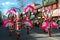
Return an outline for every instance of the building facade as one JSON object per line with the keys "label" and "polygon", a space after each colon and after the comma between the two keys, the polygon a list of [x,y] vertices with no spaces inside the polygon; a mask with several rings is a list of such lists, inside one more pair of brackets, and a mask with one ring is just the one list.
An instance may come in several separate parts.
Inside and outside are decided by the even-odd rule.
{"label": "building facade", "polygon": [[60,0],[58,0],[58,8],[60,8]]}

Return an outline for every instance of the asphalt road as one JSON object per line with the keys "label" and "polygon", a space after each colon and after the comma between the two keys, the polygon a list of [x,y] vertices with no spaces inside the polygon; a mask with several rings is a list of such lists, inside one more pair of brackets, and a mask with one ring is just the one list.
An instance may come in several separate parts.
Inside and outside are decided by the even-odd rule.
{"label": "asphalt road", "polygon": [[[52,31],[52,37],[49,37],[47,33],[44,33],[41,29],[40,31],[38,27],[36,27],[32,30],[31,30],[29,35],[26,34],[26,29],[22,29],[21,34],[21,36],[19,40],[60,40],[60,30],[55,30],[57,29],[53,30]],[[0,28],[0,40],[17,40],[16,37],[15,33],[13,33],[13,34],[10,38],[8,31],[8,29],[1,28],[3,27],[1,25]]]}

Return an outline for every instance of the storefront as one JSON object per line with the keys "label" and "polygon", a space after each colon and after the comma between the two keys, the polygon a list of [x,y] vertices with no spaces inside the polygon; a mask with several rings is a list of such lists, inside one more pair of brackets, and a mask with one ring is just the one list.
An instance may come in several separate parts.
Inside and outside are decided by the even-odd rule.
{"label": "storefront", "polygon": [[60,16],[60,9],[55,9],[57,10],[53,10],[53,12],[52,17],[56,16]]}
{"label": "storefront", "polygon": [[54,21],[55,19],[56,23],[60,18],[60,9],[57,9],[53,10],[52,17]]}

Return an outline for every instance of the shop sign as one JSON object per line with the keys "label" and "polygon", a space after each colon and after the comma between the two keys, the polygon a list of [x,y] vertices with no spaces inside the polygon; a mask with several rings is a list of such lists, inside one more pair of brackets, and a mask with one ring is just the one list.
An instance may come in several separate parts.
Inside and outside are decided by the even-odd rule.
{"label": "shop sign", "polygon": [[60,9],[55,9],[57,10],[53,10],[53,12],[52,16],[60,16]]}
{"label": "shop sign", "polygon": [[54,13],[60,14],[60,9],[55,9],[57,10],[53,10],[53,14]]}

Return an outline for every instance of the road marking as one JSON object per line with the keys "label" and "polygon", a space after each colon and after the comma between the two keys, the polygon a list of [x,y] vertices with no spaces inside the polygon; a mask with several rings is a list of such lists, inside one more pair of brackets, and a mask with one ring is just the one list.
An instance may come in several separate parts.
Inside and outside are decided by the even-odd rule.
{"label": "road marking", "polygon": [[48,37],[48,35],[44,34],[30,34],[31,36],[38,37]]}
{"label": "road marking", "polygon": [[48,37],[52,40],[59,40],[57,38],[53,37]]}
{"label": "road marking", "polygon": [[42,38],[46,37],[50,39],[51,40],[59,40],[55,37],[50,37],[46,34],[30,34],[31,36],[38,37],[44,37]]}

